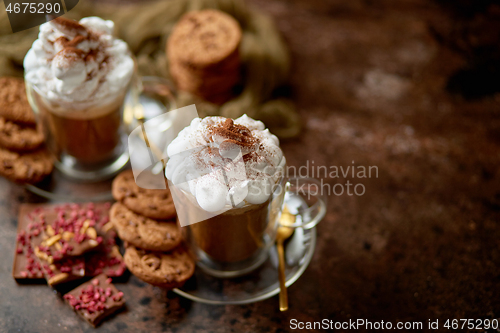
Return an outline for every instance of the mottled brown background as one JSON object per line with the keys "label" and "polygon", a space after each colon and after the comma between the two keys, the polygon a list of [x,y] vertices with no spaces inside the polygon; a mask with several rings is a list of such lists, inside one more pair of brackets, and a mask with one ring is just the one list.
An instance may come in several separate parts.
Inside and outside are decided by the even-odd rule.
{"label": "mottled brown background", "polygon": [[[243,306],[210,306],[193,303],[145,284],[133,278],[125,285],[118,285],[128,298],[128,310],[100,326],[98,332],[288,332],[290,318],[311,321],[326,318],[336,320],[363,319],[391,321],[466,318],[500,318],[500,176],[499,171],[500,121],[500,7],[494,1],[368,0],[251,0],[252,4],[274,16],[292,51],[294,65],[290,88],[282,91],[293,98],[304,120],[304,131],[301,138],[282,144],[290,165],[301,166],[308,160],[325,165],[376,165],[379,170],[379,178],[349,180],[355,183],[362,182],[367,188],[364,196],[331,196],[327,216],[319,226],[319,241],[312,263],[303,276],[289,289],[290,311],[279,313],[277,297],[255,304]],[[38,200],[21,188],[0,179],[0,332],[93,332],[91,328],[76,316],[45,286],[17,286],[10,275],[14,246],[17,210],[20,203]],[[346,179],[324,179],[329,185]]]}

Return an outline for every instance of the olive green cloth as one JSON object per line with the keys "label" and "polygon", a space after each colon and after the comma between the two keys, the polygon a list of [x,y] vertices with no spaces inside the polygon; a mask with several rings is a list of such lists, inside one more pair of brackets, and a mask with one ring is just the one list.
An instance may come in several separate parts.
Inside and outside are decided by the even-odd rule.
{"label": "olive green cloth", "polygon": [[[268,16],[248,8],[242,0],[165,0],[154,2],[144,2],[139,4],[117,5],[81,1],[67,16],[76,19],[88,16],[98,16],[115,21],[117,35],[127,42],[138,61],[140,74],[169,77],[168,64],[165,51],[167,38],[178,19],[187,11],[214,8],[228,13],[238,20],[243,30],[241,50],[245,76],[244,88],[240,95],[220,106],[203,101],[187,93],[179,92],[177,103],[179,107],[195,103],[200,116],[217,115],[234,118],[238,117],[245,113],[254,118],[264,121],[271,131],[281,138],[289,138],[298,135],[300,131],[300,119],[291,102],[285,99],[272,99],[272,92],[287,81],[290,64],[289,56],[286,46],[273,22]],[[38,34],[38,27],[13,34],[5,12],[0,15],[0,76],[22,76],[22,69],[23,58]]]}

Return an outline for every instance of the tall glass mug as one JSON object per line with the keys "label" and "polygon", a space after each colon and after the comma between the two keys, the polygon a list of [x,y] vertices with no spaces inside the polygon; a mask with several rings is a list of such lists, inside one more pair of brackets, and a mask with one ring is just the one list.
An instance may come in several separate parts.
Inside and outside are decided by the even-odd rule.
{"label": "tall glass mug", "polygon": [[206,219],[207,212],[200,207],[193,195],[174,186],[170,187],[176,206],[182,208],[177,211],[180,220],[191,221],[201,221],[182,227],[183,234],[192,253],[196,256],[198,266],[213,276],[222,277],[229,277],[242,275],[255,269],[267,259],[268,251],[275,241],[278,224],[278,218],[282,209],[285,192],[285,179],[282,174],[275,185],[269,198],[263,204],[255,204],[245,203],[242,207],[233,208],[227,207],[223,213]]}
{"label": "tall glass mug", "polygon": [[[196,257],[198,266],[210,275],[217,277],[234,277],[246,274],[259,267],[267,258],[271,248],[275,242],[284,206],[295,216],[295,223],[284,227],[309,229],[313,227],[324,217],[326,209],[326,198],[318,191],[317,181],[309,178],[297,178],[287,179],[282,171],[279,179],[274,185],[269,197],[263,204],[251,204],[247,202],[242,206],[237,208],[227,207],[223,213],[207,218],[207,212],[201,208],[192,194],[175,186],[169,186],[175,201],[179,220],[190,221],[201,221],[183,226],[181,230],[190,250]],[[314,192],[309,189],[311,184],[316,187]]]}
{"label": "tall glass mug", "polygon": [[55,166],[61,171],[72,178],[89,181],[107,178],[121,169],[128,161],[128,154],[126,144],[127,138],[123,123],[123,111],[126,94],[137,94],[137,88],[130,83],[114,96],[107,96],[101,100],[95,99],[88,101],[59,103],[48,99],[35,85],[26,80],[27,95],[31,106],[38,118],[38,122],[44,135],[47,148],[53,155],[55,159]]}
{"label": "tall glass mug", "polygon": [[135,61],[125,42],[113,36],[114,22],[96,17],[89,17],[76,21],[61,17],[57,17],[40,26],[38,38],[27,53],[24,60],[25,78],[28,99],[37,117],[45,138],[47,148],[55,156],[55,166],[66,175],[79,180],[94,181],[109,177],[122,168],[128,161],[125,130],[123,124],[123,105],[129,89],[134,88]]}

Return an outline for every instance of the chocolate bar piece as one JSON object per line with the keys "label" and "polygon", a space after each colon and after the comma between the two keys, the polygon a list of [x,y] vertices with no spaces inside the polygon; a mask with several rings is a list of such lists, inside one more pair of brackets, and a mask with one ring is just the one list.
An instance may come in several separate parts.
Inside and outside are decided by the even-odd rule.
{"label": "chocolate bar piece", "polygon": [[79,256],[97,247],[103,241],[102,237],[98,235],[95,227],[99,225],[108,218],[108,210],[109,204],[97,204],[90,203],[85,205],[69,204],[51,206],[47,206],[40,212],[34,213],[32,217],[34,221],[35,228],[36,233],[31,240],[32,246],[37,257],[51,264],[56,261],[72,256]]}
{"label": "chocolate bar piece", "polygon": [[[38,280],[42,281],[47,274],[49,279],[55,277],[49,272],[58,273],[49,266],[59,260],[80,254],[96,248],[88,244],[94,234],[92,228],[96,230],[95,240],[98,244],[102,242],[102,236],[98,235],[98,230],[105,229],[109,230],[111,225],[109,221],[109,203],[90,203],[85,205],[69,204],[23,204],[20,208],[18,222],[18,232],[12,274],[15,279],[19,281]],[[75,237],[63,229],[64,226],[78,230],[79,236]],[[76,277],[81,275],[81,270],[78,264],[72,271]],[[48,242],[50,235],[60,235],[61,239],[57,236]],[[63,275],[55,278],[55,281],[62,279]],[[68,266],[61,263],[55,267]],[[81,224],[76,226],[71,224],[77,222]],[[44,265],[48,265],[49,269],[44,269]],[[115,268],[119,273],[119,266]],[[71,280],[71,276],[64,280]],[[64,240],[65,236],[69,241]],[[83,241],[79,242],[83,237]]]}
{"label": "chocolate bar piece", "polygon": [[79,279],[85,276],[85,259],[82,255],[81,257],[71,257],[65,258],[59,261],[56,261],[51,264],[41,261],[43,271],[48,285],[52,286]]}
{"label": "chocolate bar piece", "polygon": [[111,282],[111,278],[109,278],[105,275],[101,274],[64,295],[65,300],[77,313],[94,327],[98,325],[101,321],[115,312],[124,306],[125,302],[123,298],[123,292],[119,291]]}
{"label": "chocolate bar piece", "polygon": [[40,282],[44,279],[44,275],[42,266],[38,259],[35,255],[32,247],[30,241],[33,236],[33,221],[30,215],[30,213],[41,209],[42,205],[36,204],[23,204],[20,208],[18,220],[18,225],[15,255],[13,265],[12,274],[14,278],[19,281],[34,280],[40,280]]}

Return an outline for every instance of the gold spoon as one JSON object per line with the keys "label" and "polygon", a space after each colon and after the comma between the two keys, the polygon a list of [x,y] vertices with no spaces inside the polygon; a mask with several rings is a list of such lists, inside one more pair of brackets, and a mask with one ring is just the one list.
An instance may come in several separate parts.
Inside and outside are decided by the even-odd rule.
{"label": "gold spoon", "polygon": [[[163,153],[161,151],[154,143],[150,142],[147,136],[146,131],[144,126],[145,122],[144,109],[142,105],[137,103],[136,107],[134,108],[133,115],[141,127],[142,133],[141,139],[146,143],[146,146],[150,148],[152,153],[156,158],[162,162],[162,170],[164,178],[166,188],[168,189],[168,182],[165,176],[166,164],[166,160],[162,158]],[[150,156],[152,164],[155,162],[153,156]]]}
{"label": "gold spoon", "polygon": [[280,226],[278,227],[276,240],[277,242],[277,248],[279,260],[279,265],[278,270],[280,286],[279,302],[280,306],[280,311],[288,311],[288,300],[286,284],[285,267],[284,245],[284,241],[290,237],[293,233],[294,229],[285,225],[292,225],[295,221],[295,216],[289,212],[287,206],[285,206],[281,215],[280,222]]}

